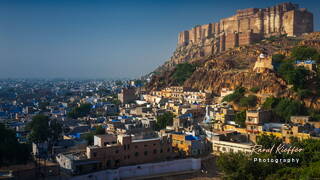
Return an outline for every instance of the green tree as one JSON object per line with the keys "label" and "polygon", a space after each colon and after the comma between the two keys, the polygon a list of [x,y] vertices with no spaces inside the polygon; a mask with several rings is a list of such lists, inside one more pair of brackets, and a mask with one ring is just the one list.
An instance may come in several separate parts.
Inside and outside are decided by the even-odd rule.
{"label": "green tree", "polygon": [[307,110],[303,104],[302,104],[298,101],[286,98],[281,98],[279,102],[272,111],[278,116],[284,120],[289,121],[291,116],[298,115],[306,115]]}
{"label": "green tree", "polygon": [[87,116],[90,112],[92,105],[88,103],[84,103],[86,104],[82,104],[78,107],[73,108],[68,114],[68,117],[75,119],[81,117]]}
{"label": "green tree", "polygon": [[88,134],[87,132],[84,136],[85,141],[86,140],[88,145],[93,145],[94,141],[94,133],[90,132]]}
{"label": "green tree", "polygon": [[246,111],[240,111],[242,112],[237,112],[235,115],[235,120],[236,124],[237,124],[241,127],[243,127],[241,128],[245,127],[246,113]]}
{"label": "green tree", "polygon": [[166,126],[174,124],[173,123],[173,119],[174,115],[170,112],[165,112],[164,114],[157,116],[156,129],[157,130],[165,129],[166,127]]}
{"label": "green tree", "polygon": [[255,107],[257,103],[257,97],[254,95],[249,95],[248,97],[244,97],[240,98],[239,105],[242,107]]}
{"label": "green tree", "polygon": [[279,99],[272,97],[268,97],[262,105],[262,108],[266,110],[271,110],[278,104],[279,100]]}
{"label": "green tree", "polygon": [[272,57],[272,62],[277,64],[278,63],[284,62],[282,61],[285,59],[285,55],[281,54],[273,54]]}
{"label": "green tree", "polygon": [[172,76],[173,78],[177,83],[177,84],[182,85],[186,79],[188,79],[192,74],[195,71],[196,67],[196,66],[192,64],[186,63],[181,63],[183,64],[178,64],[176,67],[174,72]]}
{"label": "green tree", "polygon": [[62,131],[63,131],[62,129],[62,125],[59,121],[58,123],[58,120],[54,119],[55,120],[51,120],[49,124],[51,125],[49,125],[50,131],[50,137],[52,140],[54,142],[58,141],[61,137]]}
{"label": "green tree", "polygon": [[47,141],[51,134],[50,132],[49,123],[49,117],[44,115],[37,115],[33,117],[31,122],[27,125],[27,127],[30,131],[30,133],[28,135],[29,140],[37,144],[37,143],[41,143]]}
{"label": "green tree", "polygon": [[244,90],[246,89],[242,87],[238,87],[238,89],[237,87],[233,93],[228,95],[224,97],[222,101],[232,102],[236,102],[236,103],[243,97],[246,90]]}
{"label": "green tree", "polygon": [[8,165],[26,163],[31,158],[30,154],[31,152],[31,148],[30,144],[20,144],[17,139],[14,131],[5,127],[4,124],[0,123],[0,167]]}
{"label": "green tree", "polygon": [[250,90],[251,92],[256,93],[261,89],[258,87],[252,87]]}
{"label": "green tree", "polygon": [[95,130],[94,134],[97,135],[105,134],[105,128],[104,128],[101,126],[97,126]]}
{"label": "green tree", "polygon": [[104,128],[101,126],[97,126],[95,129],[95,130],[85,134],[84,137],[85,140],[87,141],[88,145],[93,145],[94,141],[94,135],[100,135],[105,134],[105,128]]}
{"label": "green tree", "polygon": [[309,47],[305,46],[296,46],[298,47],[294,47],[291,51],[291,56],[296,59],[302,60],[306,60],[311,58],[318,57],[318,53],[316,49],[314,48]]}
{"label": "green tree", "polygon": [[281,144],[282,143],[282,139],[279,138],[273,135],[269,135],[263,134],[257,137],[257,143],[258,145],[262,145],[265,148],[270,148],[274,145],[277,146]]}

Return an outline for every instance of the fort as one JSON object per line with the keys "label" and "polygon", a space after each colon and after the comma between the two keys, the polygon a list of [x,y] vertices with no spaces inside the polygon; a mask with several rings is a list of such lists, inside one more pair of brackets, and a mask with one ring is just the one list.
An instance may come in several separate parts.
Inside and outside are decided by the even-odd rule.
{"label": "fort", "polygon": [[227,50],[230,48],[251,44],[259,41],[264,38],[281,35],[294,36],[299,36],[305,33],[313,32],[313,14],[304,8],[299,8],[298,4],[288,3],[283,3],[272,7],[266,8],[251,8],[240,10],[233,16],[219,20],[220,22],[196,26],[190,30],[184,31],[179,33],[178,42],[178,47],[185,46],[192,44],[203,44],[204,48],[203,55],[210,54]]}

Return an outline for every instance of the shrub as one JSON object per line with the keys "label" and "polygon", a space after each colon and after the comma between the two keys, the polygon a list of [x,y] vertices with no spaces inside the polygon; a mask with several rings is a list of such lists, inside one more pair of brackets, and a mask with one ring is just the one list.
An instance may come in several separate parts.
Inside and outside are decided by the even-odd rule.
{"label": "shrub", "polygon": [[195,71],[196,67],[197,66],[187,63],[181,63],[183,64],[179,64],[176,66],[175,73],[174,71],[172,78],[173,76],[173,79],[178,83],[176,84],[182,85],[186,79],[188,79],[192,74]]}
{"label": "shrub", "polygon": [[254,87],[250,89],[251,92],[256,93],[261,89],[258,87]]}

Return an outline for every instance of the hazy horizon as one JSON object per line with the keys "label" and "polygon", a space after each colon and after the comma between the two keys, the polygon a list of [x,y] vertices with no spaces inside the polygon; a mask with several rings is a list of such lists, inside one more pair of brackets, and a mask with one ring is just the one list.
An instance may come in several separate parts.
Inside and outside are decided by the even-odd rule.
{"label": "hazy horizon", "polygon": [[[15,78],[53,78],[76,79],[94,79],[135,78],[150,72],[170,58],[176,46],[179,31],[190,29],[196,25],[206,24],[212,22],[217,22],[219,19],[233,15],[237,9],[241,9],[254,7],[264,8],[288,1],[268,0],[219,1],[209,0],[164,0],[160,1],[144,0],[103,1],[99,0],[34,0],[26,1],[18,0],[1,0],[0,7],[0,79]],[[306,8],[314,14],[314,30],[318,32],[320,28],[319,19],[319,11],[320,3],[312,0],[294,0],[290,2],[299,4],[301,8]]]}

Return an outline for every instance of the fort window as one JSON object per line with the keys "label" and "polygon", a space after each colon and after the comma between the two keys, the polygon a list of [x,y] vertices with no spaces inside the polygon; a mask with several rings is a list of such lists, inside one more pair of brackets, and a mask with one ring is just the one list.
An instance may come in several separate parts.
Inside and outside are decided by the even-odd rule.
{"label": "fort window", "polygon": [[135,152],[135,156],[138,157],[139,155],[139,153],[137,152]]}
{"label": "fort window", "polygon": [[148,151],[144,151],[144,155],[147,156],[148,155]]}
{"label": "fort window", "polygon": [[111,160],[107,160],[106,166],[109,167],[111,166]]}
{"label": "fort window", "polygon": [[116,160],[115,162],[115,166],[119,166],[120,164],[120,160]]}

